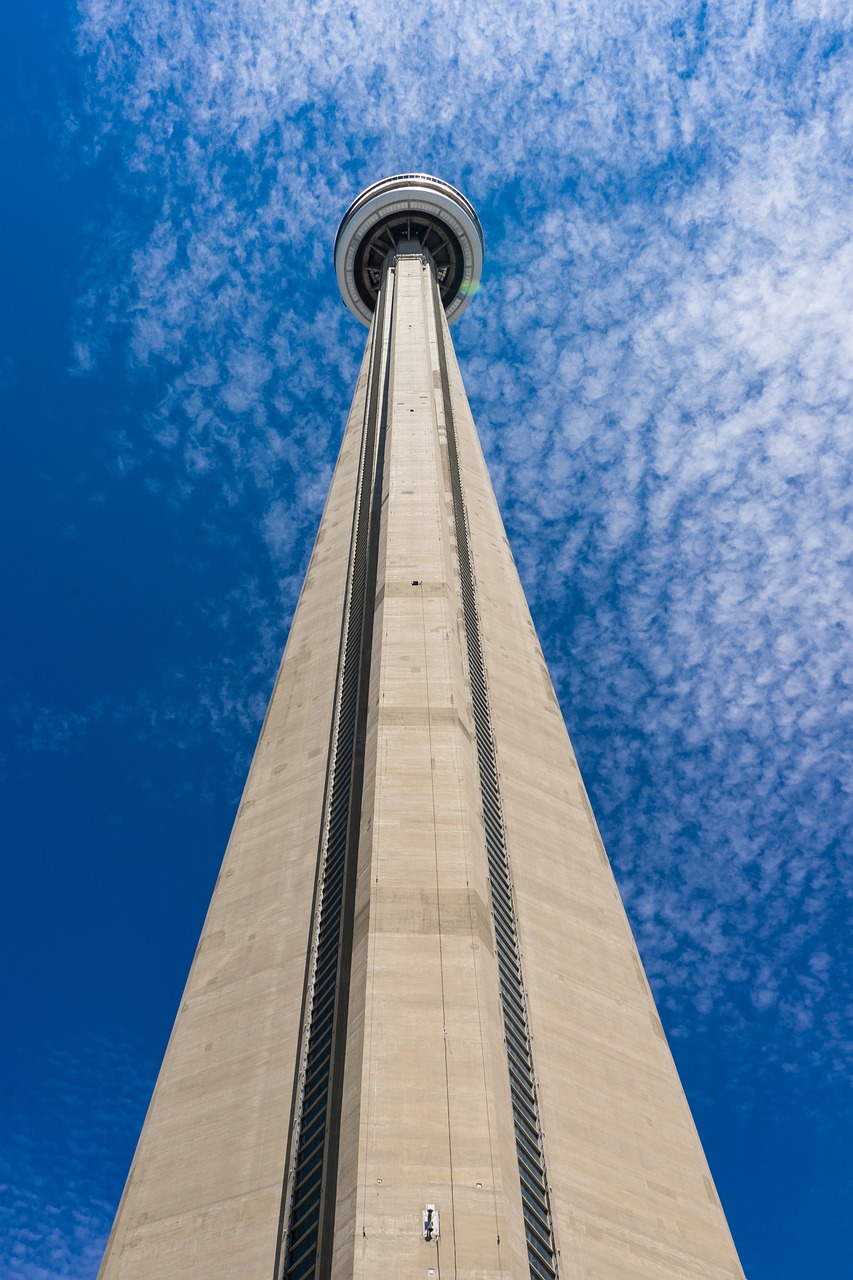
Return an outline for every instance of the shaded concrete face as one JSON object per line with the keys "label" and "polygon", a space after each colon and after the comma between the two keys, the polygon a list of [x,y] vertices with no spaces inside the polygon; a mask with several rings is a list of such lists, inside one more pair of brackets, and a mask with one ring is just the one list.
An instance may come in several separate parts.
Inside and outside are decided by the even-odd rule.
{"label": "shaded concrete face", "polygon": [[[358,492],[373,499],[364,689],[357,737],[359,796],[347,843],[350,873],[343,892],[346,946],[333,1067],[335,1142],[327,1147],[316,1275],[335,1277],[522,1277],[530,1272],[494,908],[495,870],[488,857],[470,636],[460,573],[460,486],[512,898],[554,1251],[554,1270],[570,1278],[713,1280],[742,1275],[575,762],[500,520],[428,263],[414,255],[398,259],[383,288],[321,529],[226,856],[100,1274],[106,1280],[186,1276],[275,1280],[298,1269],[288,1232],[299,1181],[300,1117],[307,1105],[306,1061],[317,982],[315,964],[329,799],[358,514]],[[439,1238],[424,1240],[423,1210],[429,1204],[439,1213]],[[365,461],[369,419],[375,434]]]}

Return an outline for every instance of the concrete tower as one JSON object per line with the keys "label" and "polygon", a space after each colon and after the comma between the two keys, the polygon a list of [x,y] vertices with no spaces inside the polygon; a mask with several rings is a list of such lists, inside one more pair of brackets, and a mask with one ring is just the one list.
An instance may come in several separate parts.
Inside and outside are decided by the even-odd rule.
{"label": "concrete tower", "polygon": [[321,526],[238,814],[100,1274],[104,1280],[374,1280],[539,1278],[543,1280],[731,1280],[742,1273],[589,805],[509,549],[447,330],[477,289],[483,258],[482,232],[471,204],[447,183],[416,173],[388,179],[365,190],[344,217],[334,249],[338,281],[348,308],[369,327],[367,348]]}

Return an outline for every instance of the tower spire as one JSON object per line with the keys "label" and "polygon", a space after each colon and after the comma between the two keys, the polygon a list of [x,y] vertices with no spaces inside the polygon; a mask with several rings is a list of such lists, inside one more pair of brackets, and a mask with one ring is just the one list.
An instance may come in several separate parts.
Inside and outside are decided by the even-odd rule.
{"label": "tower spire", "polygon": [[605,1275],[614,1280],[733,1280],[740,1268],[597,830],[513,563],[463,387],[447,324],[469,303],[483,270],[483,231],[466,197],[436,178],[413,174],[383,180],[361,194],[343,218],[334,255],[345,304],[369,327],[367,347],[326,509],[235,825],[103,1265],[102,1280],[157,1280],[183,1273],[206,1280],[366,1280],[448,1275],[481,1279]]}

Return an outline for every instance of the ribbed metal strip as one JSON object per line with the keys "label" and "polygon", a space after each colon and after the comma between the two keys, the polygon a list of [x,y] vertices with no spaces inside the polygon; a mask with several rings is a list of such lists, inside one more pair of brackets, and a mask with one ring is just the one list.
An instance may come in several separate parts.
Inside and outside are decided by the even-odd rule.
{"label": "ribbed metal strip", "polygon": [[511,877],[500,793],[477,600],[444,343],[440,297],[434,282],[433,297],[458,561],[461,583],[464,625],[479,768],[484,825],[510,1087],[516,1134],[517,1153],[530,1275],[538,1280],[558,1280],[558,1265],[552,1229],[524,989],[519,954]]}
{"label": "ribbed metal strip", "polygon": [[363,774],[363,757],[373,624],[376,569],[386,426],[387,360],[383,370],[384,311],[381,298],[375,317],[354,517],[323,821],[306,1000],[303,1016],[303,1052],[296,1087],[280,1260],[275,1271],[280,1280],[305,1280],[328,1272],[333,1228],[353,917]]}

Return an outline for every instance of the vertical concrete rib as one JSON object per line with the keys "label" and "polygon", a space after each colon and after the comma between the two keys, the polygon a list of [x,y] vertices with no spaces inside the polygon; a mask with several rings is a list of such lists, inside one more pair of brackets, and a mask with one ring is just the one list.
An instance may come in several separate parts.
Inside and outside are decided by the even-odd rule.
{"label": "vertical concrete rib", "polygon": [[448,375],[466,503],[482,640],[532,1044],[555,1239],[562,1272],[580,1276],[600,1274],[614,1280],[742,1280],[743,1274],[654,1004],[586,794],[508,544],[448,333]]}
{"label": "vertical concrete rib", "polygon": [[295,1065],[300,1057],[300,1021],[310,929],[353,519],[353,501],[362,439],[369,364],[366,354],[317,539],[232,832],[100,1271],[100,1280],[232,1280],[268,1280],[274,1275]]}

